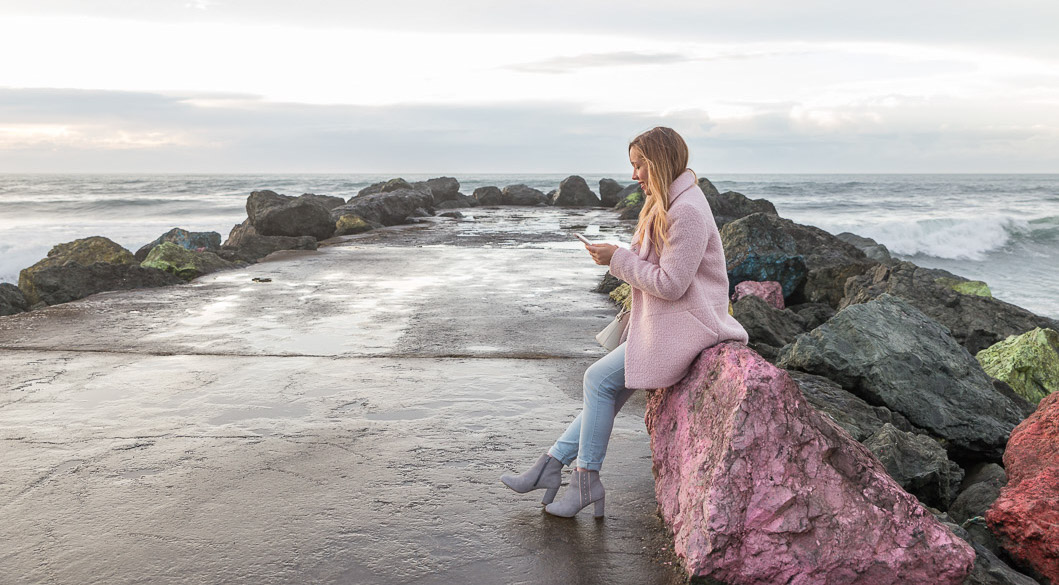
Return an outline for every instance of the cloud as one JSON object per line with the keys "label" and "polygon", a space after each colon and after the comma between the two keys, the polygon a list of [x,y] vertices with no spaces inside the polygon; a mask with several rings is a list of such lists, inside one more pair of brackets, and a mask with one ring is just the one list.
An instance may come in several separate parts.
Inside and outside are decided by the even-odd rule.
{"label": "cloud", "polygon": [[618,52],[588,54],[566,57],[559,57],[533,62],[512,65],[506,68],[518,71],[536,73],[569,73],[577,70],[589,68],[636,66],[653,65],[663,65],[686,62],[694,60],[690,57],[674,53],[645,53],[630,51],[620,51]]}

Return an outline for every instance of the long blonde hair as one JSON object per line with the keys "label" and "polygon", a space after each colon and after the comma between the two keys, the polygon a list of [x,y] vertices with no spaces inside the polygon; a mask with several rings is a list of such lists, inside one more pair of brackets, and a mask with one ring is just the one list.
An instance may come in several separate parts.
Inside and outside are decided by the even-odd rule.
{"label": "long blonde hair", "polygon": [[678,176],[688,169],[689,152],[686,142],[676,131],[667,127],[655,127],[635,137],[629,144],[629,151],[640,155],[646,164],[648,172],[647,189],[650,193],[645,193],[645,202],[638,219],[636,241],[641,246],[648,231],[656,253],[660,255],[665,246],[669,243],[667,213],[670,207],[670,198],[669,187]]}

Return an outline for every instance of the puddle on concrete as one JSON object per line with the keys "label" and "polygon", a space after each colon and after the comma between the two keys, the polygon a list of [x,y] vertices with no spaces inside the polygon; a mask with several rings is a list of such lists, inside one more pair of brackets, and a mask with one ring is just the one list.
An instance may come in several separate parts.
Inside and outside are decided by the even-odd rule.
{"label": "puddle on concrete", "polygon": [[230,409],[219,415],[209,419],[208,423],[216,425],[228,424],[246,420],[251,420],[264,418],[275,419],[291,419],[305,417],[309,412],[308,408],[302,404],[295,403],[293,404],[266,406],[254,406],[236,409]]}
{"label": "puddle on concrete", "polygon": [[139,469],[126,471],[118,473],[118,476],[127,479],[136,479],[161,473],[162,469],[150,468],[143,469]]}
{"label": "puddle on concrete", "polygon": [[419,409],[414,408],[410,409],[406,409],[367,414],[362,416],[368,420],[385,421],[415,420],[427,418],[438,413],[434,410],[428,409]]}

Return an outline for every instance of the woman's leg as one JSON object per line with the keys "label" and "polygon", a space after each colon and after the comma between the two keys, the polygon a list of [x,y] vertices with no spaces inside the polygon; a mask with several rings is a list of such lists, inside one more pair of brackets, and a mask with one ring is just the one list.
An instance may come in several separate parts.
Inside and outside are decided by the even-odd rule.
{"label": "woman's leg", "polygon": [[579,467],[591,470],[599,470],[605,455],[615,416],[634,391],[624,387],[624,367],[625,343],[588,367],[584,377],[584,400],[583,409],[548,452],[566,466],[577,458]]}

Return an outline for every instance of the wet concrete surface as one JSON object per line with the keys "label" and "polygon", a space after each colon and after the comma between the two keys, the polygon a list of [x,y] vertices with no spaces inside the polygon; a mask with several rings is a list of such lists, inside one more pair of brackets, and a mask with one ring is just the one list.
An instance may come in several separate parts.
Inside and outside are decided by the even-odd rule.
{"label": "wet concrete surface", "polygon": [[436,220],[334,240],[316,252],[285,252],[245,269],[216,273],[184,286],[103,294],[0,321],[0,583],[683,583],[656,509],[642,393],[619,415],[602,477],[607,490],[607,518],[597,521],[586,511],[573,520],[548,517],[539,504],[540,492],[517,495],[498,482],[499,474],[531,465],[579,410],[583,370],[603,353],[592,337],[615,313],[606,296],[591,292],[606,269],[593,264],[571,233],[586,230],[594,240],[627,239],[630,226],[611,211],[538,208],[470,209],[474,221]]}

